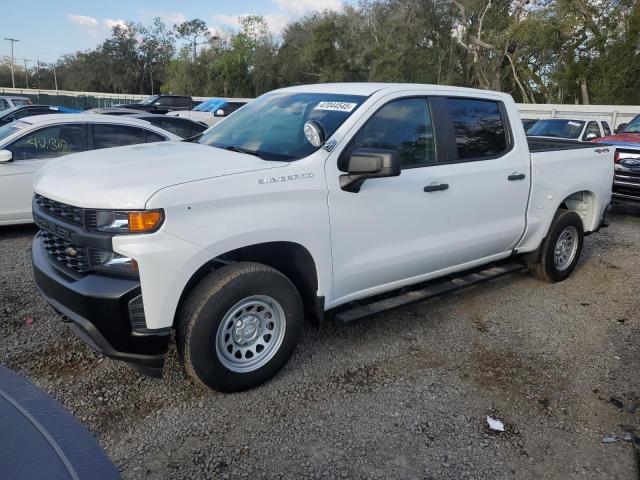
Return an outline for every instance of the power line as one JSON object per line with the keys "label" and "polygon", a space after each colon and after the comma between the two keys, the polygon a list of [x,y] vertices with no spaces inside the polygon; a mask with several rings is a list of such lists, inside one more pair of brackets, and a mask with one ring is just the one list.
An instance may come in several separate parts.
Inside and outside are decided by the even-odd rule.
{"label": "power line", "polygon": [[18,39],[10,38],[6,38],[5,36],[4,40],[12,42],[11,43],[11,70],[12,84],[12,88],[15,88],[14,67],[14,43],[19,41]]}

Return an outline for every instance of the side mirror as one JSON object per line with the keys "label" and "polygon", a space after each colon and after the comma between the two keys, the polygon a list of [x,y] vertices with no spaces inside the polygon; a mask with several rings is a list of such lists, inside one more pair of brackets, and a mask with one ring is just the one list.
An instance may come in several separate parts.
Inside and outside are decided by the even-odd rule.
{"label": "side mirror", "polygon": [[628,123],[621,123],[616,127],[615,132],[616,134],[620,133],[626,128],[627,124]]}
{"label": "side mirror", "polygon": [[13,161],[13,156],[11,151],[7,150],[0,150],[0,163],[4,163]]}
{"label": "side mirror", "polygon": [[590,141],[595,139],[599,137],[595,134],[596,133],[590,132],[586,134],[584,138],[585,138],[586,141]]}
{"label": "side mirror", "polygon": [[217,117],[224,117],[225,115],[225,111],[223,109],[219,109],[215,111],[214,116]]}
{"label": "side mirror", "polygon": [[156,101],[153,105],[157,107],[162,105],[163,104],[159,101]]}
{"label": "side mirror", "polygon": [[401,171],[400,159],[398,151],[386,149],[376,149],[362,148],[352,151],[347,160],[346,168],[348,173],[339,177],[340,185],[342,190],[354,193],[359,192],[361,187],[365,180],[375,178],[391,177],[400,175]]}

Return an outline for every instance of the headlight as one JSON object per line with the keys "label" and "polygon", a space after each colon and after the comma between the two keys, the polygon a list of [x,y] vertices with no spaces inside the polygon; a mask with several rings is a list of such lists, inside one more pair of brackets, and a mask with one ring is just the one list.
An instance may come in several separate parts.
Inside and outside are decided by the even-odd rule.
{"label": "headlight", "polygon": [[138,267],[137,263],[134,259],[112,252],[92,249],[90,258],[91,268],[96,271],[112,274],[118,274],[130,276],[138,276]]}
{"label": "headlight", "polygon": [[95,216],[94,229],[101,232],[110,233],[147,233],[155,231],[160,227],[164,219],[164,215],[162,210],[128,211],[95,210]]}

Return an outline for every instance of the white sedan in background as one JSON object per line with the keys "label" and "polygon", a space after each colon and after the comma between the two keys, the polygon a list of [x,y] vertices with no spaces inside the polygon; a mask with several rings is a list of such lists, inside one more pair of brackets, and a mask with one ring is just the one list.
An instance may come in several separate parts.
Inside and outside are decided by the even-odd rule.
{"label": "white sedan in background", "polygon": [[89,114],[52,114],[28,117],[0,127],[0,225],[32,223],[31,204],[33,195],[32,182],[34,173],[49,160],[77,152],[143,143],[182,140],[177,135],[157,127],[144,120],[123,117]]}
{"label": "white sedan in background", "polygon": [[191,120],[204,123],[209,126],[213,126],[238,109],[248,103],[252,99],[241,99],[227,100],[215,97],[206,100],[199,104],[192,110],[184,110],[168,112],[166,116],[175,116],[183,118],[187,118]]}

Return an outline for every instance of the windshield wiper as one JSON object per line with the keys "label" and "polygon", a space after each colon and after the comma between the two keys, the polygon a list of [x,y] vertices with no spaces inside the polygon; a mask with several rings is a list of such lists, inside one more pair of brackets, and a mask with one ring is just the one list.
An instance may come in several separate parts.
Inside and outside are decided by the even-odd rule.
{"label": "windshield wiper", "polygon": [[231,145],[224,148],[227,150],[236,152],[248,154],[261,158],[261,157],[258,151],[243,148]]}

